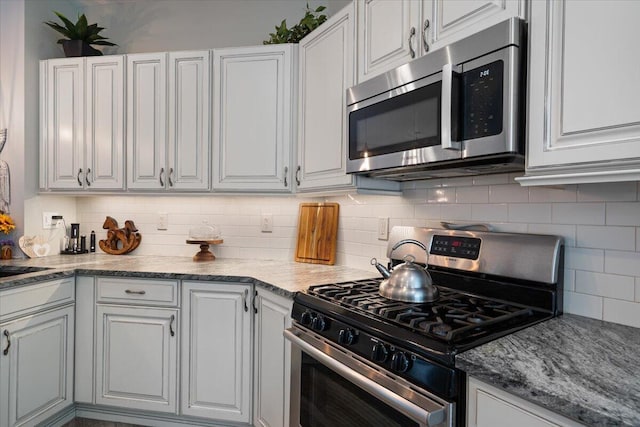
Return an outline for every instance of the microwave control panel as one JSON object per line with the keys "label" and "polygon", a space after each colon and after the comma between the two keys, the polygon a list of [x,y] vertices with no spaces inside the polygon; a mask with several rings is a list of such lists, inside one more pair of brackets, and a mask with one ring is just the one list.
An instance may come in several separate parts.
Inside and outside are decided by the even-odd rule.
{"label": "microwave control panel", "polygon": [[467,140],[501,134],[503,125],[503,80],[504,62],[499,60],[465,72],[462,75],[463,100],[462,131],[462,140]]}

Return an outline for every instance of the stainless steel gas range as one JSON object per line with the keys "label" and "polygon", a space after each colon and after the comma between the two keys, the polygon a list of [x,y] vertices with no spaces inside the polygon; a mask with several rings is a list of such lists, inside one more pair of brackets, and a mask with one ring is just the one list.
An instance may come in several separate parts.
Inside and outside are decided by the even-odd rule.
{"label": "stainless steel gas range", "polygon": [[298,427],[385,426],[465,426],[466,375],[455,367],[455,356],[464,351],[560,314],[562,310],[562,278],[563,240],[557,236],[405,227],[395,227],[390,236],[387,253],[392,276],[395,269],[416,265],[424,267],[436,290],[437,297],[434,301],[419,303],[393,300],[380,295],[381,278],[315,286],[295,296],[292,314],[293,325],[284,335],[292,344],[291,425]]}

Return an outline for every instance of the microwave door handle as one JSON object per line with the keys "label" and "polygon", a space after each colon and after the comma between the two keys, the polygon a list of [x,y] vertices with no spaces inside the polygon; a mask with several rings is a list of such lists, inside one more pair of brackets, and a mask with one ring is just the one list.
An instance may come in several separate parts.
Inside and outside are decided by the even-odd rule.
{"label": "microwave door handle", "polygon": [[461,150],[461,143],[458,141],[453,141],[451,131],[452,122],[451,117],[453,85],[453,78],[454,68],[453,64],[449,63],[443,66],[442,73],[442,84],[441,107],[441,145],[443,149],[454,150]]}

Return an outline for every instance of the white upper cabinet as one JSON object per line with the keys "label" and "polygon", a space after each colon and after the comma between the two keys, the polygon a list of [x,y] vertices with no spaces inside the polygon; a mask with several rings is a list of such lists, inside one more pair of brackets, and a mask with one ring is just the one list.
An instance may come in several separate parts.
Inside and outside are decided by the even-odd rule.
{"label": "white upper cabinet", "polygon": [[124,56],[109,56],[107,57],[56,59],[41,62],[41,151],[44,162],[41,161],[41,188],[52,190],[120,190],[124,188]]}
{"label": "white upper cabinet", "polygon": [[128,188],[148,190],[207,190],[209,186],[209,51],[138,54],[127,56],[127,154]]}
{"label": "white upper cabinet", "polygon": [[360,82],[404,64],[417,57],[473,34],[498,22],[514,16],[525,17],[525,0],[356,0],[358,19],[358,81]]}
{"label": "white upper cabinet", "polygon": [[166,90],[166,53],[151,53],[127,55],[127,153],[128,189],[163,189],[166,185]]}
{"label": "white upper cabinet", "polygon": [[209,135],[210,65],[210,55],[208,51],[199,51],[195,52],[169,52],[169,90],[168,105],[169,115],[168,166],[167,183],[171,189],[183,190],[207,190],[209,186],[209,175],[210,139]]}
{"label": "white upper cabinet", "polygon": [[241,48],[215,49],[213,63],[214,83],[213,186],[215,190],[291,192],[291,149],[293,130],[293,93],[296,71],[296,62],[297,45],[274,45]]}
{"label": "white upper cabinet", "polygon": [[[640,14],[640,2],[630,1],[577,1],[535,1],[531,3],[528,139],[527,168],[525,177],[518,179],[522,185],[541,185],[636,180],[640,180],[640,83],[637,72],[640,68],[640,56],[629,53],[637,51],[637,42],[640,38],[640,28],[636,22]],[[593,37],[593,23],[597,23],[598,37]]]}
{"label": "white upper cabinet", "polygon": [[354,4],[349,4],[306,37],[299,42],[299,94],[298,117],[298,159],[294,176],[299,192],[323,192],[337,190],[349,190],[367,187],[374,191],[382,189],[399,191],[399,184],[394,182],[358,177],[346,174],[346,164],[348,153],[348,127],[346,111],[346,89],[354,85]]}
{"label": "white upper cabinet", "polygon": [[336,14],[300,42],[299,115],[298,129],[299,135],[298,163],[295,173],[296,184],[301,191],[325,186],[348,185],[352,183],[353,177],[346,174],[347,146],[346,89],[354,83],[353,71],[354,57],[353,52],[354,18],[353,5],[350,5]]}

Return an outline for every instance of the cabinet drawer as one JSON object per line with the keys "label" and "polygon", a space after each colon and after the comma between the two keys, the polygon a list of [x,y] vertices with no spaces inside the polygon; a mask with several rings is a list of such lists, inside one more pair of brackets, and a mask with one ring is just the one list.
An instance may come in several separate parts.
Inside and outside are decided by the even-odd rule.
{"label": "cabinet drawer", "polygon": [[74,278],[64,278],[66,279],[53,280],[6,290],[0,292],[0,323],[6,320],[17,317],[22,316],[51,307],[73,302],[75,298]]}
{"label": "cabinet drawer", "polygon": [[102,303],[108,303],[161,306],[178,306],[178,280],[114,278],[98,277],[97,282],[97,302]]}

